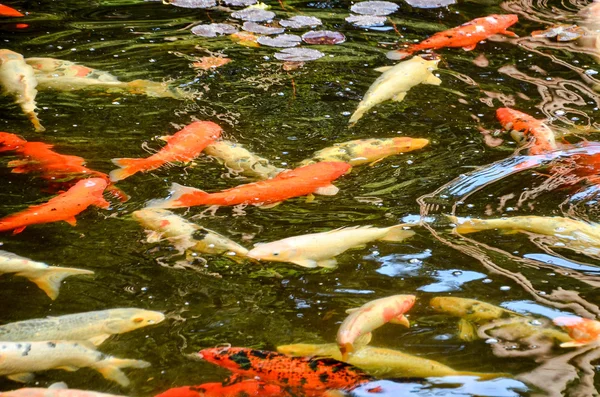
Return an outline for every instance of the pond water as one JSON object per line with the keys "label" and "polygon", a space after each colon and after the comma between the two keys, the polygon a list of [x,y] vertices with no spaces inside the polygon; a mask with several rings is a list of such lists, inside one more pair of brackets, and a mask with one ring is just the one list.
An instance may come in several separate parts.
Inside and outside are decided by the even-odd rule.
{"label": "pond water", "polygon": [[[594,349],[572,350],[553,345],[542,358],[531,352],[535,347],[496,343],[493,339],[460,340],[456,318],[434,312],[428,302],[436,295],[476,299],[540,319],[571,313],[592,319],[599,314],[598,259],[548,244],[525,233],[501,234],[493,230],[462,237],[453,233],[445,214],[483,218],[520,215],[571,216],[598,222],[595,200],[568,201],[583,185],[549,186],[544,170],[528,170],[493,179],[518,146],[495,119],[495,108],[509,106],[549,122],[571,142],[594,139],[600,97],[595,89],[598,60],[575,45],[529,35],[557,23],[576,23],[583,1],[478,0],[436,8],[414,8],[401,1],[383,26],[367,29],[347,23],[352,1],[267,0],[278,21],[299,15],[321,18],[323,25],[315,29],[342,32],[346,42],[334,45],[301,45],[326,55],[292,69],[274,57],[278,48],[242,46],[227,35],[205,38],[189,32],[194,24],[229,23],[241,28],[243,21],[232,19],[226,5],[211,9],[195,9],[139,0],[10,1],[5,3],[28,14],[22,19],[0,19],[1,46],[29,57],[52,57],[105,71],[124,81],[140,79],[166,83],[190,93],[191,99],[162,98],[104,89],[64,91],[38,88],[38,115],[47,131],[38,134],[9,95],[0,97],[0,128],[29,140],[53,144],[56,152],[84,157],[89,168],[108,173],[113,169],[112,158],[143,157],[165,145],[157,137],[171,134],[195,120],[212,120],[224,129],[223,135],[282,168],[292,168],[315,151],[352,139],[402,137],[425,138],[431,142],[425,148],[357,167],[333,183],[340,188],[338,195],[294,198],[272,208],[222,207],[213,212],[202,206],[174,212],[250,248],[253,244],[348,226],[373,225],[381,228],[404,222],[414,223],[415,236],[399,243],[377,241],[339,255],[337,269],[309,269],[290,264],[270,262],[234,262],[222,256],[200,255],[203,259],[187,262],[168,242],[148,243],[143,229],[130,215],[152,199],[166,197],[173,182],[213,192],[253,181],[234,174],[208,156],[197,158],[192,166],[175,165],[136,175],[116,184],[132,198],[124,204],[113,198],[107,211],[93,206],[78,216],[74,227],[62,222],[30,226],[20,234],[1,234],[2,249],[48,264],[92,270],[95,275],[67,278],[55,302],[25,278],[5,275],[0,278],[0,323],[119,307],[137,307],[165,312],[167,319],[158,325],[113,337],[99,348],[104,353],[151,362],[150,368],[125,370],[132,384],[124,389],[91,370],[39,372],[29,386],[45,387],[62,380],[72,388],[135,396],[151,396],[173,387],[225,380],[230,371],[188,357],[201,349],[227,344],[269,350],[286,343],[333,343],[347,309],[393,294],[416,294],[417,302],[409,313],[410,328],[387,324],[374,333],[372,344],[439,361],[458,370],[512,374],[487,382],[470,378],[435,379],[425,383],[398,383],[382,380],[387,395],[457,396],[596,395]],[[416,85],[401,103],[389,101],[375,106],[351,129],[347,120],[379,73],[373,69],[394,64],[384,56],[399,43],[416,42],[479,16],[518,13],[520,21],[511,28],[520,38],[494,36],[469,53],[459,48],[440,49],[439,85]],[[18,158],[9,152],[0,157],[0,216],[46,201],[53,194],[39,175],[11,173],[8,162]],[[226,56],[232,62],[209,70],[193,69],[189,64],[207,56]],[[20,384],[1,378],[0,390],[15,390]],[[299,36],[312,29],[308,27],[285,31]],[[480,173],[476,168],[497,162],[497,167]],[[534,371],[544,365],[552,368],[542,375]],[[354,395],[373,395],[359,387]],[[557,374],[572,374],[572,383]]]}

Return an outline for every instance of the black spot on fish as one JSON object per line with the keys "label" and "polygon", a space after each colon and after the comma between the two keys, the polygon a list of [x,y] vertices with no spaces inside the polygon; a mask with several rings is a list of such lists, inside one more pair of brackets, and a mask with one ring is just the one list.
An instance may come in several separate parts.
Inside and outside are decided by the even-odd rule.
{"label": "black spot on fish", "polygon": [[252,365],[248,357],[246,352],[242,351],[239,352],[234,354],[230,356],[230,359],[236,363],[239,367],[240,369],[244,370],[248,370],[252,368]]}
{"label": "black spot on fish", "polygon": [[251,350],[250,353],[252,356],[257,357],[261,359],[267,359],[269,356],[269,354],[260,350]]}
{"label": "black spot on fish", "polygon": [[31,344],[26,344],[25,346],[25,350],[23,351],[22,356],[27,356],[28,354],[31,350]]}
{"label": "black spot on fish", "polygon": [[302,377],[301,379],[300,377],[300,385],[303,386],[308,383],[308,380],[306,378]]}
{"label": "black spot on fish", "polygon": [[309,361],[308,365],[311,370],[316,371],[318,369],[319,365],[319,361],[317,360],[312,360],[310,361]]}
{"label": "black spot on fish", "polygon": [[47,342],[47,346],[51,348],[55,348],[56,347],[56,343],[52,342]]}
{"label": "black spot on fish", "polygon": [[204,229],[199,229],[192,234],[192,238],[196,239],[194,240],[200,240],[198,241],[204,240],[209,233]]}
{"label": "black spot on fish", "polygon": [[288,384],[289,382],[289,378],[281,378],[280,381],[285,384]]}
{"label": "black spot on fish", "polygon": [[323,384],[327,383],[329,376],[327,373],[323,373],[319,375],[319,379]]}

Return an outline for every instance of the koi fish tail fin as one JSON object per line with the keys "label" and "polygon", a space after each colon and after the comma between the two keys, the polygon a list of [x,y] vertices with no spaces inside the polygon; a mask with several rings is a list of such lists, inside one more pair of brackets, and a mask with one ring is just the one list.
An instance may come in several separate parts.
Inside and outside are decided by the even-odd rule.
{"label": "koi fish tail fin", "polygon": [[150,366],[150,363],[142,360],[122,359],[111,357],[98,362],[97,371],[103,375],[105,379],[111,380],[126,388],[130,384],[130,380],[128,378],[121,370],[121,368],[146,368]]}
{"label": "koi fish tail fin", "polygon": [[400,242],[414,235],[416,233],[411,230],[406,230],[403,228],[407,225],[402,224],[390,227],[385,235],[379,239],[381,241]]}
{"label": "koi fish tail fin", "polygon": [[203,197],[208,197],[210,194],[198,189],[184,186],[177,183],[173,183],[170,190],[171,196],[166,199],[162,199],[150,200],[146,206],[146,208],[173,208],[186,207],[190,206],[181,200],[182,196],[189,195],[194,195],[194,205],[200,205]]}
{"label": "koi fish tail fin", "polygon": [[114,170],[109,173],[110,181],[115,182],[125,179],[130,176],[134,175],[135,173],[140,172],[151,169],[157,168],[156,165],[160,165],[163,163],[159,162],[155,164],[151,161],[145,158],[117,158],[110,160],[115,164],[121,168]]}
{"label": "koi fish tail fin", "polygon": [[94,274],[94,271],[73,268],[49,267],[38,270],[18,273],[19,276],[23,276],[28,278],[47,294],[52,300],[55,300],[59,294],[59,290],[62,282],[65,278],[75,275],[87,275]]}
{"label": "koi fish tail fin", "polygon": [[408,49],[404,49],[406,50],[397,50],[389,51],[386,55],[387,58],[391,60],[402,60],[406,58],[411,55],[415,51]]}
{"label": "koi fish tail fin", "polygon": [[115,186],[112,183],[107,186],[106,191],[107,191],[114,197],[121,202],[126,202],[131,198],[129,195],[119,188]]}
{"label": "koi fish tail fin", "polygon": [[36,113],[32,111],[33,112],[28,112],[27,115],[28,119],[30,120],[34,127],[36,132],[44,132],[46,129],[41,124]]}

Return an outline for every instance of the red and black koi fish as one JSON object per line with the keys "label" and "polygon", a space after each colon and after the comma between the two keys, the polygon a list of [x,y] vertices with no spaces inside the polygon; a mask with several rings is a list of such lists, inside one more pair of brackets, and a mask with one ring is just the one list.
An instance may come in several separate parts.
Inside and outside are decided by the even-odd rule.
{"label": "red and black koi fish", "polygon": [[282,387],[260,381],[250,379],[228,385],[219,382],[207,383],[201,385],[172,388],[154,397],[288,397],[292,397]]}

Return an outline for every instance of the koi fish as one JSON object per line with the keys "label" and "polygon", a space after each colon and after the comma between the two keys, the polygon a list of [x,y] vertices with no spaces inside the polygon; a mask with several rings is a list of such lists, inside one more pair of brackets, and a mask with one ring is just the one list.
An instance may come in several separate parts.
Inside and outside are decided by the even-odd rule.
{"label": "koi fish", "polygon": [[320,267],[335,268],[338,264],[334,257],[354,247],[361,246],[373,240],[398,242],[415,235],[413,231],[403,229],[408,225],[402,224],[386,228],[377,228],[369,226],[357,227],[349,227],[332,230],[328,232],[300,235],[268,243],[256,244],[254,248],[248,252],[247,256],[254,259],[293,263],[303,267],[312,268]]}
{"label": "koi fish", "polygon": [[14,96],[16,102],[21,108],[23,112],[29,119],[37,132],[42,132],[46,130],[41,124],[35,111],[36,107],[35,99],[37,94],[36,87],[38,83],[33,70],[25,61],[21,54],[5,49],[0,49],[0,85],[3,89],[3,94]]}
{"label": "koi fish", "polygon": [[50,266],[44,263],[31,260],[27,258],[5,251],[0,251],[0,274],[7,274],[11,273],[21,277],[25,277],[34,283],[48,295],[54,301],[58,296],[60,287],[64,279],[70,276],[77,275],[85,275],[94,274],[94,271],[72,268],[58,267]]}
{"label": "koi fish", "polygon": [[288,388],[304,390],[348,389],[373,379],[367,374],[345,363],[331,359],[316,359],[301,357],[291,357],[275,352],[266,351],[235,347],[203,349],[198,353],[198,357],[218,366],[228,369],[238,375],[254,378],[269,383]]}
{"label": "koi fish", "polygon": [[114,381],[124,387],[128,386],[130,382],[126,375],[122,372],[120,368],[149,368],[150,363],[140,360],[122,359],[106,355],[94,349],[92,344],[89,348],[85,342],[59,341],[23,342],[0,342],[0,348],[2,352],[2,359],[0,363],[0,376],[5,376],[14,381],[21,382],[31,381],[33,377],[32,373],[54,369],[61,369],[72,371],[87,367],[94,369],[100,373],[108,380]]}
{"label": "koi fish", "polygon": [[68,389],[66,384],[62,382],[52,384],[49,388],[22,388],[14,391],[2,392],[2,397],[126,397],[117,395],[102,393],[91,391],[72,389]]}
{"label": "koi fish", "polygon": [[502,125],[504,129],[508,130],[516,141],[521,143],[529,136],[532,142],[529,150],[529,154],[536,155],[552,151],[557,149],[554,132],[545,124],[543,120],[538,120],[522,112],[509,108],[500,108],[496,110],[496,116]]}
{"label": "koi fish", "polygon": [[13,8],[2,4],[0,4],[0,17],[22,17],[25,15]]}
{"label": "koi fish", "polygon": [[88,341],[97,347],[112,335],[120,334],[162,322],[166,316],[159,312],[133,308],[120,308],[99,311],[95,311],[40,319],[35,319],[16,322],[0,326],[0,341],[18,341],[22,340],[33,341],[62,340],[81,340]]}
{"label": "koi fish", "polygon": [[270,164],[269,160],[258,156],[252,153],[239,144],[229,141],[222,140],[212,143],[207,146],[204,151],[207,155],[217,158],[220,161],[229,169],[233,172],[249,177],[263,180],[272,178],[285,170],[274,166]]}
{"label": "koi fish", "polygon": [[277,385],[270,384],[260,381],[251,379],[228,385],[218,382],[204,384],[196,386],[188,386],[173,388],[157,395],[154,397],[253,397],[293,397],[284,388]]}
{"label": "koi fish", "polygon": [[277,351],[283,354],[297,356],[324,357],[346,362],[363,370],[370,375],[381,378],[420,377],[418,378],[449,376],[476,376],[482,379],[491,379],[507,375],[502,373],[484,373],[465,371],[457,371],[439,362],[412,355],[396,350],[367,346],[362,347],[349,356],[346,360],[342,360],[342,355],[337,344],[333,343],[326,344],[295,344],[278,346]]}
{"label": "koi fish", "polygon": [[410,89],[420,84],[440,85],[442,81],[432,73],[437,67],[439,59],[429,61],[417,56],[393,66],[383,67],[374,69],[382,73],[369,88],[356,110],[350,118],[349,123],[353,125],[370,109],[374,106],[390,99],[397,102],[401,102],[405,97]]}
{"label": "koi fish", "polygon": [[376,139],[368,139],[356,140],[340,143],[328,148],[315,152],[311,158],[303,161],[300,165],[307,165],[315,162],[332,161],[340,161],[345,162],[353,166],[369,163],[375,163],[389,156],[395,155],[408,152],[422,148],[428,144],[430,140],[417,138],[399,137],[398,138]]}
{"label": "koi fish", "polygon": [[6,231],[13,230],[13,234],[21,233],[28,226],[35,224],[64,221],[74,226],[76,222],[75,216],[86,209],[89,205],[93,205],[106,209],[111,205],[101,196],[107,185],[103,179],[97,178],[90,178],[78,181],[75,185],[65,192],[51,199],[46,203],[30,207],[23,211],[5,217],[0,220],[0,231]]}
{"label": "koi fish", "polygon": [[523,317],[522,315],[488,303],[472,299],[453,297],[435,297],[430,300],[430,305],[435,311],[466,319],[467,320],[478,324],[482,324],[497,319],[512,317]]}
{"label": "koi fish", "polygon": [[224,254],[229,258],[235,261],[239,261],[248,254],[248,249],[215,232],[190,222],[179,216],[167,210],[155,208],[146,208],[132,213],[133,218],[139,222],[145,227],[151,230],[148,236],[148,242],[157,242],[164,238],[168,240],[182,253],[188,250],[202,253],[219,255]]}
{"label": "koi fish", "polygon": [[27,141],[14,134],[6,132],[0,132],[0,152],[8,151],[12,151],[20,149],[23,145],[27,143]]}
{"label": "koi fish", "polygon": [[214,193],[208,193],[201,190],[173,183],[171,189],[171,197],[163,200],[152,200],[147,207],[164,208],[174,208],[204,205],[231,206],[241,204],[261,205],[263,206],[280,202],[290,198],[308,195],[313,193],[334,195],[338,189],[330,183],[349,171],[351,166],[347,164],[338,162],[324,162],[313,164],[280,173],[275,178],[239,186]]}
{"label": "koi fish", "polygon": [[348,309],[346,312],[350,314],[342,323],[337,334],[337,343],[343,360],[347,360],[349,353],[355,352],[355,344],[365,345],[371,340],[371,331],[387,323],[399,324],[409,328],[409,320],[403,315],[411,309],[415,302],[416,298],[414,295],[394,295],[371,301],[358,308]]}
{"label": "koi fish", "polygon": [[431,49],[438,49],[446,47],[461,47],[466,51],[470,51],[474,49],[479,42],[495,34],[503,34],[512,37],[519,37],[514,33],[506,29],[518,21],[518,16],[514,14],[500,15],[494,14],[492,15],[475,19],[459,26],[442,32],[438,32],[429,38],[417,44],[410,45],[405,49],[387,52],[387,58],[394,60],[401,60],[414,53],[419,51]]}
{"label": "koi fish", "polygon": [[159,168],[164,165],[171,162],[190,162],[200,154],[206,146],[213,142],[220,137],[222,130],[217,124],[209,121],[197,121],[188,125],[174,135],[170,136],[160,137],[168,143],[159,151],[153,155],[147,158],[121,158],[113,159],[112,162],[121,168],[110,172],[110,179],[114,182],[124,179],[139,172],[147,172]]}
{"label": "koi fish", "polygon": [[590,319],[571,316],[565,316],[553,319],[554,324],[566,328],[569,335],[573,340],[565,342],[560,345],[562,347],[577,347],[582,346],[599,341],[600,339],[600,322]]}
{"label": "koi fish", "polygon": [[[582,25],[585,29],[586,33],[579,40],[579,44],[584,47],[590,49],[595,56],[597,62],[600,62],[600,1],[592,1],[580,10],[579,15],[582,21]],[[597,84],[594,88],[597,92],[600,89]]]}

